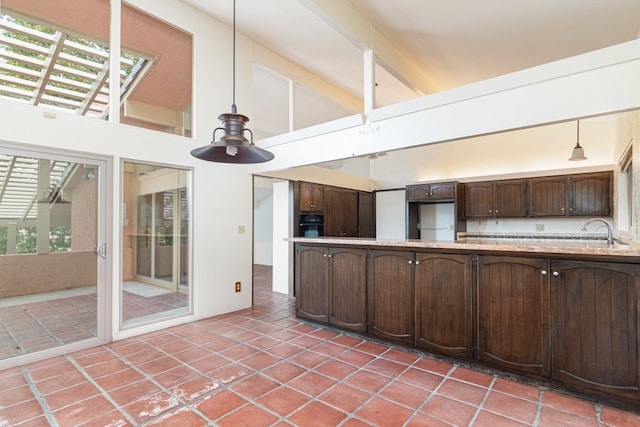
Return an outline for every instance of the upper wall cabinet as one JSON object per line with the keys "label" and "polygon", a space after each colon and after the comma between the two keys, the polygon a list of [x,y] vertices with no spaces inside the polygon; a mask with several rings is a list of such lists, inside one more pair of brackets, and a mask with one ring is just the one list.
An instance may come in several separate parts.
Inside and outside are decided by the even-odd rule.
{"label": "upper wall cabinet", "polygon": [[534,217],[551,216],[612,216],[612,171],[603,172],[539,178],[533,178],[529,180],[529,192],[530,216]]}
{"label": "upper wall cabinet", "polygon": [[324,185],[305,182],[299,182],[299,210],[302,212],[323,212],[324,208]]}
{"label": "upper wall cabinet", "polygon": [[456,193],[456,182],[447,182],[445,183],[436,183],[426,184],[410,185],[406,187],[406,200],[409,202],[417,201],[422,202],[435,201],[454,200]]}
{"label": "upper wall cabinet", "polygon": [[612,216],[612,171],[594,173],[541,177],[525,179],[491,181],[468,183],[464,184],[464,210],[465,218],[488,218],[499,217],[503,218],[565,216]]}
{"label": "upper wall cabinet", "polygon": [[527,217],[527,180],[523,179],[517,180],[506,180],[486,182],[468,183],[464,185],[465,201],[465,218],[471,218],[504,217]]}
{"label": "upper wall cabinet", "polygon": [[573,216],[610,216],[612,211],[612,172],[599,173],[574,175],[568,177],[568,200],[569,210],[568,215]]}
{"label": "upper wall cabinet", "polygon": [[566,215],[566,196],[567,180],[566,176],[556,176],[554,177],[546,177],[534,178],[529,180],[529,195],[530,216],[534,217],[551,216],[562,216]]}

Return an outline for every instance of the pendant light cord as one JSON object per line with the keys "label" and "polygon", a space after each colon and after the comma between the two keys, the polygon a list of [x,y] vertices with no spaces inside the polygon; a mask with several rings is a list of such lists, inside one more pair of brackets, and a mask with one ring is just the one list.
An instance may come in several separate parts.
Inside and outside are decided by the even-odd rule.
{"label": "pendant light cord", "polygon": [[232,81],[232,113],[237,113],[237,109],[235,100],[236,80],[236,2],[237,1],[233,0],[233,43],[232,74],[233,72]]}

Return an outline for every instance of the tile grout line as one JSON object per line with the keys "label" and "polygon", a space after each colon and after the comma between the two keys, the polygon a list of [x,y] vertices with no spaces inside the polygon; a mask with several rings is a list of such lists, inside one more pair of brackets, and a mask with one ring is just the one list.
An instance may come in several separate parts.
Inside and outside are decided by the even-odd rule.
{"label": "tile grout line", "polygon": [[474,415],[471,420],[470,420],[468,425],[471,426],[474,424],[483,407],[491,392],[496,381],[497,381],[497,377],[494,375],[491,382],[487,388],[482,400],[481,401],[477,406]]}
{"label": "tile grout line", "polygon": [[543,405],[542,403],[543,399],[544,390],[543,388],[539,388],[537,403],[536,415],[535,416],[532,425],[532,427],[538,427],[539,425],[541,413]]}
{"label": "tile grout line", "polygon": [[[114,408],[124,416],[127,421],[133,425],[137,424],[134,421],[124,409],[113,400],[108,391],[98,384],[93,377],[89,375],[83,367],[70,355],[66,355],[65,359],[75,367],[87,380],[99,390],[101,395],[114,406]],[[105,349],[107,348],[103,346]]]}
{"label": "tile grout line", "polygon": [[54,418],[50,408],[46,403],[42,396],[33,382],[30,377],[29,372],[23,365],[19,369],[28,385],[30,390],[34,396],[34,400],[38,403],[43,411],[43,414],[52,427],[57,427],[58,425]]}
{"label": "tile grout line", "polygon": [[[155,385],[163,392],[167,393],[171,399],[175,399],[179,404],[174,407],[170,407],[158,414],[143,422],[142,424],[146,424],[158,420],[167,415],[165,412],[178,410],[187,407],[194,412],[195,412],[205,420],[212,422],[208,416],[206,416],[200,411],[196,407],[192,406],[193,402],[184,400],[161,384],[154,380],[152,376],[139,369],[138,365],[135,365],[117,353],[110,348],[104,347],[120,360],[143,376],[143,378]],[[221,390],[220,389],[226,385],[221,384],[221,387],[217,387],[212,390],[197,397],[197,399],[210,396]],[[122,412],[132,425],[137,425],[135,421],[130,420],[130,417],[126,410],[118,405],[113,402],[120,412]],[[201,376],[205,376],[218,384],[218,382],[204,374]],[[158,350],[170,356],[168,353],[158,348]],[[145,342],[141,338],[136,341],[140,341]],[[179,359],[178,362],[183,363]],[[199,372],[192,368],[195,372]],[[145,344],[149,345],[146,341]],[[154,345],[153,347],[157,349]]]}

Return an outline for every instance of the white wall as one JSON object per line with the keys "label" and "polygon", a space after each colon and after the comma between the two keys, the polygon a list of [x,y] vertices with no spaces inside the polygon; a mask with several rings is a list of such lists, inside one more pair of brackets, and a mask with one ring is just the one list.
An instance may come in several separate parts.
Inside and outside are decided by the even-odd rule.
{"label": "white wall", "polygon": [[[232,36],[231,29],[178,0],[157,1],[131,0],[132,5],[148,11],[157,17],[194,34],[194,139],[190,139],[58,112],[55,119],[43,117],[44,108],[27,106],[0,100],[0,115],[2,122],[0,129],[0,140],[30,146],[45,146],[51,149],[63,149],[105,155],[112,159],[114,176],[110,177],[113,200],[121,200],[120,162],[124,160],[172,165],[193,169],[193,253],[192,267],[194,316],[119,332],[118,314],[114,313],[112,326],[115,339],[163,328],[169,325],[249,307],[252,300],[251,278],[252,266],[252,182],[249,166],[207,163],[194,158],[189,153],[191,149],[210,143],[212,129],[220,125],[215,118],[222,112],[228,111],[231,99],[230,70],[220,66],[219,58],[231,58]],[[251,42],[240,35],[238,39],[238,103],[250,116],[251,102]],[[111,280],[107,285],[113,301],[119,301],[120,263],[119,249],[122,245],[117,223],[111,231],[111,243],[108,256],[112,259]],[[120,215],[120,203],[113,203],[111,215],[117,219]],[[234,284],[237,280],[245,284],[241,293],[234,293]],[[245,226],[246,233],[239,234],[239,226]],[[114,39],[119,43],[119,34],[113,34]]]}
{"label": "white wall", "polygon": [[254,263],[264,265],[271,266],[273,262],[273,196],[271,188],[269,195],[263,195],[258,199],[254,198]]}
{"label": "white wall", "polygon": [[288,294],[292,294],[293,284],[293,279],[292,275],[293,267],[291,263],[292,259],[292,244],[284,240],[292,235],[293,225],[291,216],[292,212],[291,206],[292,196],[292,192],[290,188],[290,183],[286,181],[282,181],[273,183],[273,258],[272,285],[273,291]]}
{"label": "white wall", "polygon": [[[578,218],[520,218],[498,219],[467,220],[467,233],[480,232],[489,232],[512,233],[512,232],[537,234],[544,233],[582,233],[581,229],[583,225],[589,218],[582,217]],[[598,232],[605,233],[601,230],[597,230],[597,226],[590,226],[588,232]],[[537,225],[542,225],[543,230],[539,231],[535,230]],[[614,218],[604,218],[612,223]]]}
{"label": "white wall", "polygon": [[396,188],[409,184],[424,182],[448,180],[456,180],[464,182],[481,180],[569,173],[590,170],[611,170],[614,159],[614,130],[616,122],[615,118],[580,120],[581,135],[580,141],[588,158],[586,161],[574,162],[568,160],[572,150],[576,143],[576,121],[500,133],[438,144],[431,144],[416,148],[392,152],[387,156],[376,159],[373,171],[376,189]]}

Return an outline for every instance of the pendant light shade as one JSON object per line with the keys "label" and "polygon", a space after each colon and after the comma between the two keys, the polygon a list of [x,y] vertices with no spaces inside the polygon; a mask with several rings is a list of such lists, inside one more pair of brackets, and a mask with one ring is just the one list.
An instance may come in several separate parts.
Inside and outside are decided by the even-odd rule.
{"label": "pendant light shade", "polygon": [[584,154],[584,150],[581,146],[579,140],[579,119],[577,122],[577,138],[576,145],[573,150],[572,153],[571,157],[568,159],[571,161],[577,161],[586,160],[587,158]]}
{"label": "pendant light shade", "polygon": [[[235,54],[236,48],[235,9],[235,0],[233,2],[233,81],[232,85],[233,93],[233,100],[231,108],[231,113],[226,113],[220,114],[218,118],[222,123],[222,127],[219,127],[214,130],[211,143],[205,146],[192,150],[191,153],[194,157],[207,161],[226,163],[239,163],[243,164],[260,163],[272,160],[275,156],[271,153],[254,145],[253,140],[253,132],[244,125],[250,120],[247,116],[237,113],[237,108],[235,102]],[[218,142],[215,138],[218,130],[224,131]],[[249,133],[250,137],[249,141],[244,135],[245,131]]]}

